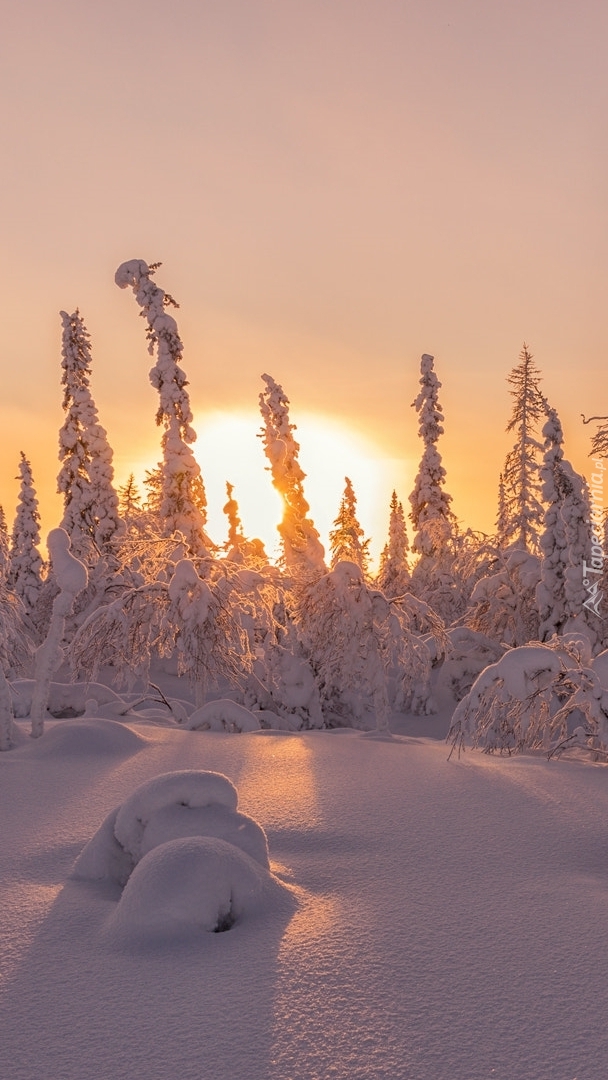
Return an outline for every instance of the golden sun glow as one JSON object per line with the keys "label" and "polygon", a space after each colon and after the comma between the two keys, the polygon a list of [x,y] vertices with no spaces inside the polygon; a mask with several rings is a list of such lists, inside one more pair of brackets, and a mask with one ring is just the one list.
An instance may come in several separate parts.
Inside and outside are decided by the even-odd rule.
{"label": "golden sun glow", "polygon": [[[407,496],[412,486],[416,463],[404,459],[390,458],[377,443],[331,416],[306,412],[298,415],[295,437],[300,446],[299,462],[305,474],[304,493],[310,507],[310,515],[329,554],[329,534],[338,512],[346,475],[351,479],[357,498],[357,514],[366,537],[371,537],[372,568],[376,565],[387,538],[390,500],[394,488],[407,510]],[[245,535],[262,539],[270,559],[280,555],[278,526],[282,513],[281,499],[273,487],[260,433],[262,425],[258,412],[215,411],[195,415],[194,426],[198,436],[193,449],[201,468],[207,496],[208,534],[219,545],[226,541],[228,527],[223,508],[226,503],[226,481],[232,483]],[[133,472],[141,494],[145,495],[144,480],[146,470],[155,468],[161,458],[161,449],[148,443],[135,457],[132,446],[127,454],[115,456],[117,485],[123,485],[129,472]]]}
{"label": "golden sun glow", "polygon": [[[298,416],[295,437],[300,445],[299,462],[306,475],[304,490],[312,519],[328,552],[328,536],[338,512],[346,475],[351,479],[358,501],[358,516],[366,536],[372,536],[372,554],[376,559],[386,540],[391,492],[400,486],[399,497],[404,500],[403,489],[411,471],[405,461],[388,459],[370,440],[331,417],[306,413]],[[226,501],[226,480],[233,484],[245,535],[262,539],[271,558],[278,553],[278,536],[276,526],[281,516],[281,500],[272,485],[262,441],[258,436],[261,426],[260,418],[255,414],[216,412],[196,418],[198,439],[194,449],[202,470],[208,501],[208,530],[212,539],[222,543],[228,529],[222,509]]]}

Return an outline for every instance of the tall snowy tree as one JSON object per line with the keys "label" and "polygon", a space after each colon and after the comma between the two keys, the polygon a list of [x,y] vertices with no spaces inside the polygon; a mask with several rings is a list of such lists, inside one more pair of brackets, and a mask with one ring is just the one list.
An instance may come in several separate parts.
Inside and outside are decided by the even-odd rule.
{"label": "tall snowy tree", "polygon": [[22,451],[18,474],[21,481],[17,510],[12,534],[10,554],[10,582],[16,594],[21,598],[27,612],[32,612],[39,597],[42,581],[41,574],[43,567],[43,561],[38,548],[40,537],[38,502],[33,482],[31,465]]}
{"label": "tall snowy tree", "polygon": [[226,482],[227,501],[223,508],[223,512],[227,515],[229,530],[228,534],[227,547],[230,549],[240,546],[244,539],[243,528],[239,513],[238,503],[233,497],[234,486],[230,483]]}
{"label": "tall snowy tree", "polygon": [[159,394],[159,405],[156,416],[156,424],[163,427],[162,444],[163,453],[160,510],[163,532],[167,537],[179,531],[184,537],[192,555],[204,556],[212,545],[205,533],[206,517],[206,496],[200,468],[190,446],[196,440],[185,372],[180,366],[183,350],[175,319],[166,312],[166,306],[178,307],[172,297],[154,283],[152,277],[159,264],[148,265],[141,260],[132,260],[121,265],[116,272],[115,281],[120,288],[131,287],[148,323],[148,350],[152,356],[156,349],[156,363],[149,373],[150,381]]}
{"label": "tall snowy tree", "polygon": [[3,507],[0,505],[0,581],[6,580],[9,570],[9,537],[7,524]]}
{"label": "tall snowy tree", "polygon": [[496,520],[496,539],[498,547],[502,548],[506,546],[506,538],[509,530],[506,506],[506,498],[504,477],[501,471],[499,479],[497,515]]}
{"label": "tall snowy tree", "polygon": [[438,399],[438,392],[441,386],[434,369],[434,357],[424,353],[421,359],[420,391],[412,406],[419,413],[419,433],[423,442],[424,450],[414,488],[410,496],[411,511],[409,516],[416,531],[411,550],[422,555],[433,555],[440,551],[455,530],[455,517],[450,507],[451,496],[444,491],[445,473],[436,444],[444,429],[442,425],[444,418]]}
{"label": "tall snowy tree", "polygon": [[367,575],[369,560],[369,539],[364,539],[364,532],[357,518],[357,502],[355,493],[350,479],[346,476],[344,492],[340,504],[338,515],[334,522],[334,529],[329,533],[331,558],[331,567],[334,568],[338,562],[347,561],[354,563],[362,570],[363,574]]}
{"label": "tall snowy tree", "polygon": [[227,501],[222,509],[228,520],[228,537],[225,547],[227,557],[230,561],[242,564],[246,563],[252,566],[257,566],[268,561],[262,541],[258,539],[249,539],[245,536],[239,512],[238,502],[233,496],[234,488],[231,483],[226,482]]}
{"label": "tall snowy tree", "polygon": [[513,412],[506,430],[516,432],[517,439],[513,448],[507,456],[503,472],[505,497],[504,502],[505,533],[504,538],[505,544],[531,551],[537,550],[539,530],[543,520],[544,510],[541,502],[540,457],[543,448],[536,436],[538,424],[544,420],[544,400],[540,388],[540,373],[525,342],[517,365],[509,375],[510,393],[514,400]]}
{"label": "tall snowy tree", "polygon": [[381,556],[377,585],[389,599],[402,595],[410,588],[410,575],[407,558],[409,546],[404,510],[402,504],[398,500],[396,491],[393,491],[390,506],[389,529],[389,537]]}
{"label": "tall snowy tree", "polygon": [[288,569],[317,574],[325,572],[324,551],[312,519],[308,516],[310,508],[304,496],[303,485],[305,475],[299,464],[298,457],[300,447],[293,434],[296,428],[289,420],[289,401],[282,388],[270,375],[264,374],[265,390],[260,393],[259,401],[264,425],[261,435],[270,465],[273,485],[281,497],[283,504],[283,516],[278,528],[282,539],[285,563]]}
{"label": "tall snowy tree", "polygon": [[61,526],[68,534],[74,551],[84,556],[92,544],[101,550],[123,529],[118,510],[118,498],[113,486],[112,453],[105,430],[99,423],[97,410],[92,397],[89,384],[91,361],[90,336],[78,311],[70,315],[61,311],[63,329],[62,350],[62,384],[64,388],[63,406],[66,416],[59,435],[61,468],[58,477],[58,492],[64,496],[64,510]]}

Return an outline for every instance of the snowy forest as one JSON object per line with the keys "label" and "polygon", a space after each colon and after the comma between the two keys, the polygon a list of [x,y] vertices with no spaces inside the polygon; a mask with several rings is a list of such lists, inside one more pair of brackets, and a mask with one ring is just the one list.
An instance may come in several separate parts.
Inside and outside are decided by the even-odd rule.
{"label": "snowy forest", "polygon": [[[95,405],[91,384],[94,367],[91,339],[80,311],[62,314],[61,380],[65,418],[59,434],[58,489],[63,498],[63,517],[46,539],[49,560],[43,558],[35,480],[25,446],[19,464],[20,494],[12,529],[0,512],[0,750],[9,751],[23,738],[15,721],[29,719],[31,737],[43,736],[45,721],[62,716],[126,717],[153,701],[163,722],[186,729],[236,732],[350,727],[389,735],[394,714],[433,715],[439,699],[451,696],[454,711],[446,735],[453,751],[469,745],[489,751],[543,750],[552,755],[571,748],[601,756],[608,753],[608,520],[604,507],[604,477],[608,447],[608,417],[593,417],[588,479],[578,474],[568,461],[557,406],[543,396],[541,372],[526,344],[509,376],[503,413],[514,442],[497,483],[496,528],[491,536],[472,531],[456,519],[441,451],[444,418],[434,357],[421,355],[419,388],[412,387],[420,437],[420,462],[412,493],[394,493],[387,509],[387,536],[377,573],[370,570],[369,543],[357,518],[357,494],[347,476],[327,551],[322,546],[306,496],[297,438],[297,416],[281,383],[264,373],[260,395],[261,435],[271,481],[282,500],[281,560],[270,562],[260,540],[245,534],[234,487],[226,483],[226,539],[222,544],[208,537],[204,478],[192,448],[196,439],[173,297],[156,284],[157,265],[134,259],[118,267],[115,284],[134,293],[154,362],[148,378],[158,393],[159,462],[140,491],[132,475],[120,488],[115,487],[111,447]],[[179,676],[184,691],[170,696],[159,687],[159,670]]]}

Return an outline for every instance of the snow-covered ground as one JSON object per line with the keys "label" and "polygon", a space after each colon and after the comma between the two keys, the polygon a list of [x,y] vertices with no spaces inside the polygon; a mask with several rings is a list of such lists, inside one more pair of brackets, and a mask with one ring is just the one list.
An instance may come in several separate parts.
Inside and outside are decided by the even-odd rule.
{"label": "snow-covered ground", "polygon": [[[176,729],[149,721],[119,722],[86,718],[49,722],[44,735],[0,756],[0,797],[2,826],[0,1074],[4,1080],[465,1080],[604,1080],[608,1069],[608,936],[608,770],[588,760],[548,761],[541,756],[489,757],[473,751],[447,761],[444,718],[401,720],[394,741],[350,731],[230,734]],[[138,786],[160,774],[183,769],[212,770],[226,775],[238,789],[238,811],[258,821],[267,834],[272,872],[292,892],[271,883],[289,903],[264,902],[244,914],[227,932],[173,936],[170,924],[152,939],[111,935],[121,889],[116,883],[75,880],[70,868],[111,810],[125,802]],[[178,868],[173,884],[177,895],[184,884]]]}

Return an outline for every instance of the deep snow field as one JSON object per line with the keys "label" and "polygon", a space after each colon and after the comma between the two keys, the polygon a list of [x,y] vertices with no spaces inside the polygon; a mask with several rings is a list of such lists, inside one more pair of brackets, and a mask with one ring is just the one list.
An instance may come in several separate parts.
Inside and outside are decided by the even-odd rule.
{"label": "deep snow field", "polygon": [[[2,817],[0,1069],[2,1080],[401,1080],[600,1080],[608,1076],[608,770],[583,758],[548,762],[543,756],[491,757],[472,751],[448,760],[446,715],[427,719],[396,717],[392,742],[353,731],[223,733],[179,730],[145,716],[136,722],[88,718],[53,721],[38,741],[24,737],[17,749],[0,755],[0,796]],[[259,822],[268,837],[273,887],[226,932],[174,931],[166,889],[174,886],[177,906],[188,883],[179,872],[163,879],[162,905],[154,913],[154,892],[138,894],[142,917],[154,916],[155,935],[141,939],[132,927],[113,934],[121,891],[117,883],[74,879],[71,868],[107,816],[147,780],[184,768],[224,773],[238,789],[238,810]]]}

